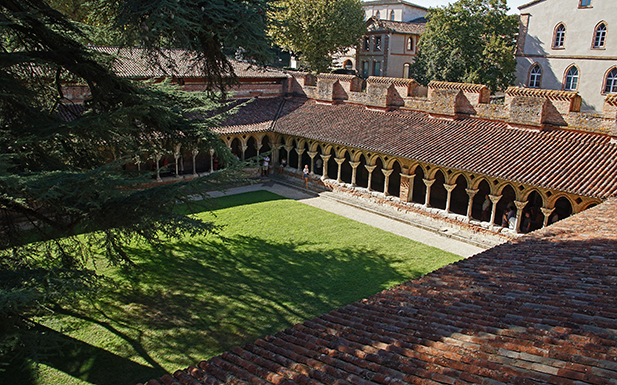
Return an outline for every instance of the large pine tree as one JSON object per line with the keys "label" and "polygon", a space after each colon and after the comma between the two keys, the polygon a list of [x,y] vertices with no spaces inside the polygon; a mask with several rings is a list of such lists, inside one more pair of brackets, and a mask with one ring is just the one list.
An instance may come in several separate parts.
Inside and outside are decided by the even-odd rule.
{"label": "large pine tree", "polygon": [[[118,77],[110,70],[114,58],[88,48],[83,44],[100,42],[101,36],[112,37],[115,44],[126,47],[141,46],[149,53],[149,63],[174,74],[173,62],[166,60],[164,48],[182,48],[190,51],[194,66],[202,72],[211,90],[222,90],[234,80],[233,70],[226,55],[238,51],[247,59],[260,61],[266,58],[268,47],[265,31],[268,0],[216,1],[169,0],[97,0],[87,1],[1,0],[0,8],[0,355],[7,359],[28,346],[28,331],[33,331],[31,317],[48,304],[59,304],[79,292],[92,288],[98,277],[86,267],[94,249],[112,263],[131,264],[131,258],[124,251],[129,242],[141,241],[154,243],[181,233],[201,233],[211,231],[212,225],[178,213],[173,207],[212,181],[204,179],[145,188],[143,183],[147,177],[123,171],[123,165],[136,159],[167,153],[178,144],[204,151],[214,148],[222,161],[235,159],[209,129],[216,121],[212,113],[219,105],[202,93],[184,93],[168,84],[158,85],[132,82]],[[76,83],[88,86],[91,97],[78,109],[63,96],[63,85]],[[72,7],[61,10],[71,13],[72,20],[53,7],[69,3]]]}

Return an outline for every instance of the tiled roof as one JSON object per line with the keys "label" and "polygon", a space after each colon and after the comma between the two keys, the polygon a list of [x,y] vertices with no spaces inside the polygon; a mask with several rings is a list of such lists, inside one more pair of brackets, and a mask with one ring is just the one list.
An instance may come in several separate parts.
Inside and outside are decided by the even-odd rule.
{"label": "tiled roof", "polygon": [[[614,227],[617,214],[617,200],[613,199],[591,209],[524,237],[513,244],[505,244],[347,306],[233,350],[161,379],[162,384],[252,384],[309,385],[332,384],[342,385],[465,384],[547,384],[570,385],[595,384],[617,384],[617,234]],[[148,385],[160,384],[153,380]]]}
{"label": "tiled roof", "polygon": [[511,128],[505,123],[486,121],[472,118],[454,121],[431,118],[425,113],[410,111],[381,112],[368,110],[361,106],[347,104],[335,105],[323,105],[310,100],[297,99],[287,101],[274,127],[276,132],[353,147],[364,150],[391,155],[435,165],[566,192],[603,199],[617,194],[617,144],[604,136],[559,129],[542,131]]}
{"label": "tiled roof", "polygon": [[212,130],[220,135],[224,135],[240,133],[251,133],[268,131],[272,131],[273,122],[281,106],[283,100],[280,96],[275,98],[261,99],[241,99],[234,102],[235,105],[240,105],[236,113],[232,115],[225,121],[221,127],[218,127]]}
{"label": "tiled roof", "polygon": [[[178,50],[163,50],[164,53],[177,68],[176,73],[170,74],[168,70],[164,71],[160,68],[148,64],[145,50],[137,48],[127,49],[120,49],[113,47],[91,47],[95,50],[118,56],[118,60],[115,65],[114,70],[117,75],[122,77],[135,78],[166,77],[170,75],[186,78],[197,77],[201,77],[202,73],[193,64],[193,57],[189,51],[177,49]],[[284,72],[267,68],[257,66],[235,60],[231,60],[236,75],[241,78],[285,78],[288,76]],[[166,63],[165,59],[161,59],[162,63]]]}
{"label": "tiled roof", "polygon": [[450,89],[461,90],[471,92],[479,92],[483,90],[488,90],[488,86],[480,84],[463,83],[459,83],[440,81],[432,81],[429,83],[429,87],[435,89]]}
{"label": "tiled roof", "polygon": [[369,19],[369,23],[371,23],[378,28],[398,33],[411,34],[421,34],[425,31],[426,25],[425,23],[403,22],[394,21],[377,19],[373,17],[374,18]]}

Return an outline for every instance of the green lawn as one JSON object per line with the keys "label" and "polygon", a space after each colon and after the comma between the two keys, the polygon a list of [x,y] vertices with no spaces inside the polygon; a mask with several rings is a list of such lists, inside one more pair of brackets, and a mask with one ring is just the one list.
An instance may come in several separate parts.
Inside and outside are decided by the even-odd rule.
{"label": "green lawn", "polygon": [[136,247],[132,252],[138,264],[138,270],[107,269],[105,273],[114,281],[95,303],[81,305],[75,313],[42,320],[48,331],[67,342],[63,354],[38,367],[38,384],[85,384],[110,385],[135,384],[199,362],[237,346],[369,296],[398,283],[417,277],[461,258],[460,257],[264,191],[217,199],[214,214],[203,212],[198,214],[224,226],[219,235],[175,240],[158,249]]}

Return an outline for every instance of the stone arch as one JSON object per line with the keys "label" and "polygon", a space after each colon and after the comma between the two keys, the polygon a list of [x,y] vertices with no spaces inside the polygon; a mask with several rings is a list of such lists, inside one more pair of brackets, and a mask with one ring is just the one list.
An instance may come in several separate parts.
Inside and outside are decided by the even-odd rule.
{"label": "stone arch", "polygon": [[308,142],[304,141],[303,144],[304,151],[301,155],[300,159],[301,161],[300,168],[303,169],[305,165],[309,165],[309,170],[313,170],[313,165],[311,164],[312,160],[309,155],[309,146]]}
{"label": "stone arch", "polygon": [[444,186],[444,184],[446,181],[444,173],[440,168],[436,168],[429,173],[432,174],[434,181],[431,187],[430,202],[430,206],[441,209],[446,209],[447,192]]}
{"label": "stone arch", "polygon": [[498,225],[502,224],[502,216],[508,212],[510,207],[515,207],[514,201],[517,200],[515,189],[509,183],[505,183],[501,185],[500,184],[497,195],[503,195],[497,204],[495,222]]}
{"label": "stone arch", "polygon": [[553,204],[554,210],[549,217],[548,225],[549,225],[568,217],[573,214],[573,207],[572,203],[567,195],[563,194],[556,199]]}
{"label": "stone arch", "polygon": [[469,201],[469,196],[466,191],[468,187],[468,181],[464,174],[459,173],[456,179],[451,178],[456,186],[451,193],[450,211],[457,214],[463,215],[467,215],[467,209]]}
{"label": "stone arch", "polygon": [[238,157],[240,159],[242,158],[242,154],[241,141],[238,137],[236,137],[231,140],[229,147],[230,148],[232,153]]}
{"label": "stone arch", "polygon": [[267,153],[268,152],[272,150],[271,140],[270,139],[268,135],[266,135],[262,138],[261,143],[261,147],[259,150],[259,154]]}
{"label": "stone arch", "polygon": [[544,216],[541,210],[544,205],[544,199],[541,193],[535,189],[531,189],[524,191],[523,200],[528,202],[524,208],[521,221],[521,231],[525,233],[539,229],[543,227]]}
{"label": "stone arch", "polygon": [[358,160],[360,163],[356,170],[356,185],[360,187],[367,188],[368,186],[368,177],[369,173],[365,166],[367,165],[366,156],[362,153],[358,151]]}
{"label": "stone arch", "polygon": [[292,148],[289,152],[288,165],[293,169],[297,169],[300,159],[296,150],[297,147],[298,149],[298,142],[294,139],[293,139],[290,144]]}
{"label": "stone arch", "polygon": [[590,202],[589,202],[582,207],[581,210],[582,211],[592,208],[598,205],[600,203],[592,201]]}
{"label": "stone arch", "polygon": [[336,156],[336,152],[334,148],[330,146],[330,152],[329,150],[330,157],[327,163],[327,178],[337,180],[338,165],[335,160]]}
{"label": "stone arch", "polygon": [[521,199],[523,201],[529,201],[529,205],[535,205],[540,207],[544,207],[545,202],[544,195],[540,193],[537,189],[533,188],[531,188],[524,191],[522,196]]}
{"label": "stone arch", "polygon": [[369,164],[369,166],[371,165],[375,165],[377,160],[380,159],[381,164],[383,165],[383,161],[381,161],[379,154],[369,154],[371,153],[367,154],[367,160]]}
{"label": "stone arch", "polygon": [[376,155],[374,165],[376,166],[372,173],[371,182],[371,189],[375,191],[382,192],[384,191],[384,183],[385,177],[382,171],[380,170],[384,168],[382,158]]}
{"label": "stone arch", "polygon": [[426,194],[426,186],[423,181],[426,175],[425,170],[421,163],[415,166],[413,181],[414,180],[412,197],[412,201],[421,204],[425,204]]}
{"label": "stone arch", "polygon": [[402,167],[400,163],[395,159],[390,166],[393,171],[390,175],[388,185],[388,194],[394,196],[399,197],[400,193],[401,176],[400,175],[402,171]]}
{"label": "stone arch", "polygon": [[342,163],[341,168],[341,181],[351,184],[352,180],[352,171],[353,171],[350,163],[351,161],[351,155],[349,151],[345,151],[344,154],[345,161]]}
{"label": "stone arch", "polygon": [[245,154],[245,159],[249,159],[254,157],[258,155],[257,145],[257,141],[254,136],[253,137],[252,135],[247,138],[246,143],[247,149],[246,147]]}
{"label": "stone arch", "polygon": [[[472,214],[472,218],[486,222],[490,220],[492,207],[492,203],[488,197],[491,193],[491,188],[490,184],[484,177],[476,179],[473,184],[473,188],[478,190],[473,200]],[[489,199],[489,205],[488,210],[482,210],[483,206],[486,199]]]}

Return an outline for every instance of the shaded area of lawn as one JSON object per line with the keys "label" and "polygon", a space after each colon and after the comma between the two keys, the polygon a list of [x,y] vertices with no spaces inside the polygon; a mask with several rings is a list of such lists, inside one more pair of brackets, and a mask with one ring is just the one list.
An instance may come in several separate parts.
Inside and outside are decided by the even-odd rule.
{"label": "shaded area of lawn", "polygon": [[[97,300],[43,321],[48,328],[66,333],[71,343],[65,345],[64,355],[45,363],[41,368],[38,383],[134,384],[198,362],[240,345],[373,294],[394,285],[419,276],[460,258],[456,256],[324,211],[262,191],[217,199],[218,207],[214,212],[216,223],[224,226],[219,235],[172,240],[159,248],[135,247],[131,252],[139,266],[132,270],[108,269],[106,273],[112,281]],[[207,217],[213,214],[203,212],[195,214]]]}

